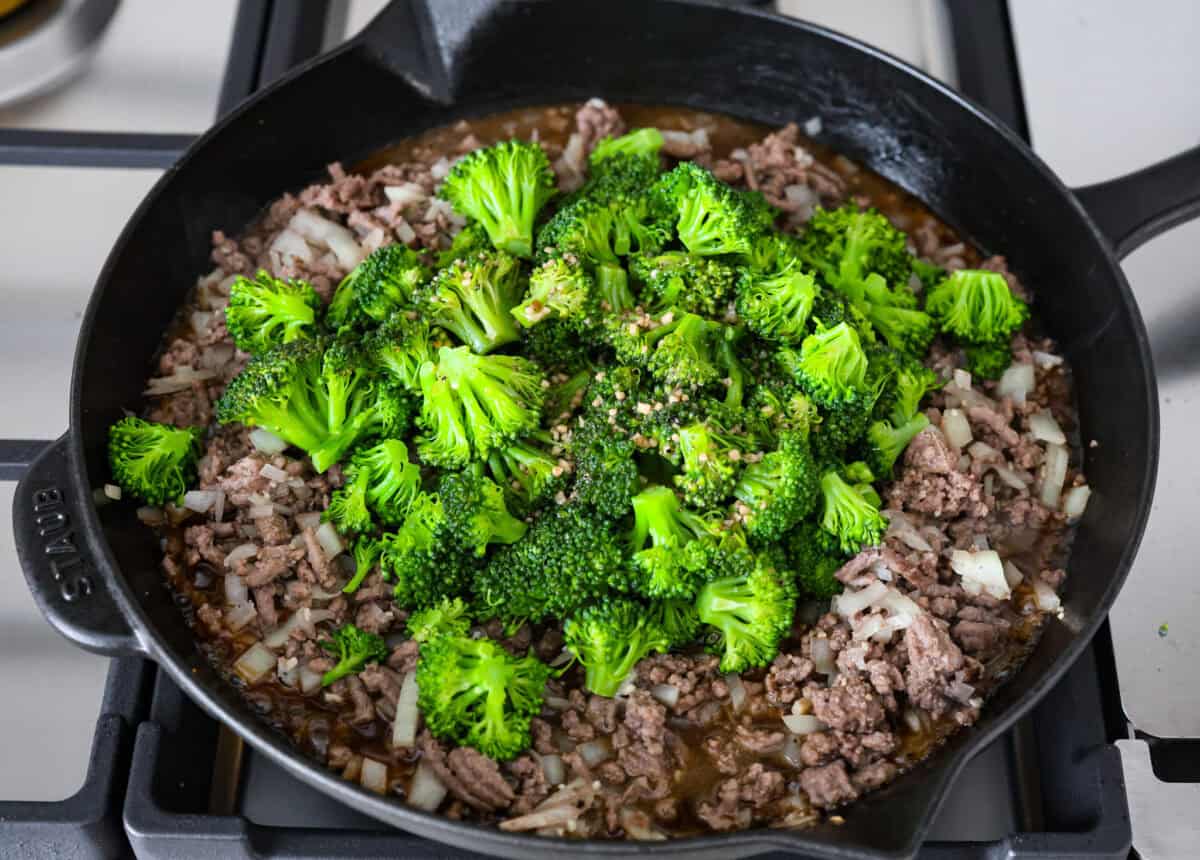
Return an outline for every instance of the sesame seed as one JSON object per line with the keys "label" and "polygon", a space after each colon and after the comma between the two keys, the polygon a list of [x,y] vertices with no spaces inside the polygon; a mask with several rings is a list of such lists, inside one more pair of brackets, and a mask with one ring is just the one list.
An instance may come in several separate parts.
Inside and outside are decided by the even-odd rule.
{"label": "sesame seed", "polygon": [[642,402],[638,402],[636,406],[637,412],[642,415],[648,415],[654,410],[650,403]]}
{"label": "sesame seed", "polygon": [[728,453],[728,459],[734,462],[737,462],[741,460],[741,452],[737,449],[731,449]]}

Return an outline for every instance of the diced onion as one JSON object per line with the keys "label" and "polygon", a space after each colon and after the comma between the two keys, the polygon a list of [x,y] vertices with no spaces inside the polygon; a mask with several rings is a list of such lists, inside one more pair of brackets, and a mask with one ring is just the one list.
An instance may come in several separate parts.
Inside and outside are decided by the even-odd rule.
{"label": "diced onion", "polygon": [[1005,577],[1002,563],[998,553],[993,550],[985,550],[970,552],[955,549],[951,555],[951,568],[961,576],[963,589],[969,594],[976,595],[985,592],[996,599],[1007,600],[1011,595],[1011,589]]}
{"label": "diced onion", "polygon": [[729,689],[730,699],[734,712],[737,713],[743,709],[747,696],[745,688],[739,675],[735,673],[731,673],[723,676]]}
{"label": "diced onion", "polygon": [[276,511],[275,504],[257,504],[249,506],[248,515],[251,519],[258,519],[273,516]]}
{"label": "diced onion", "polygon": [[967,452],[973,459],[980,460],[989,460],[999,458],[1000,454],[995,448],[980,441],[974,441],[967,448]]}
{"label": "diced onion", "polygon": [[268,253],[276,263],[278,269],[292,266],[297,260],[308,263],[313,261],[314,257],[312,249],[300,234],[290,229],[284,229],[274,239],[268,249]]}
{"label": "diced onion", "polygon": [[789,734],[781,751],[782,756],[792,767],[799,768],[803,768],[803,763],[800,752],[801,748],[801,742],[798,736],[794,734]]}
{"label": "diced onion", "polygon": [[427,812],[432,812],[436,810],[447,794],[447,789],[427,762],[422,761],[418,765],[411,782],[407,800],[409,805]]}
{"label": "diced onion", "polygon": [[398,239],[405,244],[410,244],[418,237],[413,227],[404,219],[396,219],[393,229]]}
{"label": "diced onion", "polygon": [[1039,610],[1050,612],[1057,612],[1061,607],[1061,601],[1058,595],[1052,587],[1047,583],[1039,579],[1033,580],[1033,586],[1036,604]]}
{"label": "diced onion", "polygon": [[651,695],[656,699],[669,708],[673,708],[679,698],[680,690],[673,685],[667,684],[661,684],[654,686],[651,690]]}
{"label": "diced onion", "polygon": [[343,551],[345,546],[333,523],[326,522],[316,529],[316,538],[327,558],[333,559]]}
{"label": "diced onion", "polygon": [[267,634],[262,641],[268,648],[279,648],[285,645],[292,631],[296,629],[304,629],[312,632],[317,624],[333,618],[333,613],[325,609],[311,609],[307,607],[301,607],[291,614],[285,622]]}
{"label": "diced onion", "polygon": [[880,512],[890,521],[887,535],[896,537],[907,546],[912,549],[925,552],[931,552],[933,547],[916,529],[908,519],[901,512],[891,509]]}
{"label": "diced onion", "polygon": [[323,674],[309,669],[306,665],[301,665],[299,672],[299,686],[302,693],[308,694],[321,689]]}
{"label": "diced onion", "polygon": [[287,472],[272,464],[266,463],[260,468],[260,475],[274,482],[280,482],[287,481],[289,476]]}
{"label": "diced onion", "polygon": [[828,675],[834,671],[836,667],[835,660],[829,640],[825,638],[814,638],[811,642],[810,654],[814,664],[815,671],[821,674]]}
{"label": "diced onion", "polygon": [[963,389],[972,389],[972,378],[970,373],[963,369],[955,369],[953,372],[953,380],[955,385]]}
{"label": "diced onion", "polygon": [[216,492],[207,490],[193,490],[185,493],[183,499],[183,505],[190,510],[202,513],[207,512],[215,502],[216,498]]}
{"label": "diced onion", "polygon": [[800,714],[788,713],[783,715],[782,719],[789,731],[796,735],[804,735],[824,730],[827,726],[816,717],[810,714]]}
{"label": "diced onion", "polygon": [[249,598],[248,593],[248,589],[243,578],[235,573],[227,573],[224,577],[224,590],[226,601],[230,604],[234,604],[247,602]]}
{"label": "diced onion", "polygon": [[557,786],[562,784],[565,780],[565,767],[562,758],[557,754],[539,755],[541,765],[547,782],[550,786]]}
{"label": "diced onion", "polygon": [[316,529],[321,525],[322,513],[318,511],[316,512],[307,512],[296,514],[295,519],[298,527],[305,529],[311,528]]}
{"label": "diced onion", "polygon": [[444,178],[449,174],[450,166],[448,159],[444,156],[442,156],[430,166],[430,174],[433,179],[439,180]]}
{"label": "diced onion", "polygon": [[233,632],[239,632],[254,620],[257,616],[257,611],[254,603],[246,601],[232,604],[224,610],[224,623]]}
{"label": "diced onion", "polygon": [[821,134],[823,126],[822,120],[820,116],[814,116],[805,121],[803,128],[805,134],[809,137],[815,137]]}
{"label": "diced onion", "polygon": [[1066,437],[1058,423],[1050,412],[1041,411],[1030,416],[1029,421],[1030,431],[1035,439],[1059,445],[1066,445]]}
{"label": "diced onion", "polygon": [[1018,490],[1025,490],[1028,486],[1028,482],[1016,471],[1006,466],[995,464],[991,466],[997,476],[1007,485]]}
{"label": "diced onion", "polygon": [[320,216],[309,210],[302,209],[297,211],[288,224],[288,228],[315,244],[328,248],[335,256],[339,265],[348,270],[352,269],[362,262],[365,255],[350,231],[341,225]]}
{"label": "diced onion", "polygon": [[[296,688],[300,670],[297,661],[294,657],[287,661],[283,658],[279,658],[278,665],[277,675],[281,683],[290,688]],[[288,662],[295,664],[286,669],[282,667]]]}
{"label": "diced onion", "polygon": [[213,314],[212,312],[204,311],[193,311],[189,319],[193,332],[198,335],[204,335],[208,330]]}
{"label": "diced onion", "polygon": [[1058,506],[1068,467],[1069,453],[1065,446],[1048,442],[1045,452],[1045,457],[1041,472],[1040,502],[1048,508],[1055,510]]}
{"label": "diced onion", "polygon": [[223,518],[226,501],[226,496],[223,490],[214,490],[215,498],[213,508],[212,519],[219,523]]}
{"label": "diced onion", "polygon": [[385,186],[383,190],[386,197],[392,204],[398,204],[402,207],[425,200],[429,196],[421,186],[411,182],[405,182],[394,186]]}
{"label": "diced onion", "polygon": [[103,488],[103,493],[108,499],[119,500],[122,498],[122,493],[121,488],[117,485],[106,483]]}
{"label": "diced onion", "polygon": [[576,819],[591,806],[595,792],[590,783],[580,779],[575,779],[554,793],[535,808],[533,812],[526,815],[501,821],[499,827],[504,830],[513,831],[537,830],[543,828],[563,825]]}
{"label": "diced onion", "polygon": [[268,454],[277,454],[283,452],[288,446],[286,442],[268,431],[260,428],[256,428],[250,432],[249,437],[251,444],[259,451]]}
{"label": "diced onion", "polygon": [[364,757],[360,773],[360,784],[365,788],[380,794],[386,794],[388,787],[388,767],[384,763],[368,757]]}
{"label": "diced onion", "polygon": [[886,594],[888,587],[882,582],[876,581],[857,591],[847,590],[833,598],[832,610],[843,617],[850,618],[873,604]]}
{"label": "diced onion", "polygon": [[606,736],[602,738],[580,744],[577,749],[584,762],[590,767],[595,767],[610,758],[612,754],[612,747]]}
{"label": "diced onion", "polygon": [[[852,624],[852,638],[857,641],[862,641],[875,636],[883,631],[885,626],[883,616],[878,614],[862,616]],[[890,639],[890,629],[887,633]]]}
{"label": "diced onion", "polygon": [[1014,588],[1022,582],[1024,578],[1020,570],[1010,561],[1005,561],[1003,567],[1005,578],[1011,588]]}
{"label": "diced onion", "polygon": [[888,588],[887,592],[880,600],[878,604],[890,614],[889,624],[894,629],[902,629],[910,625],[923,611],[919,605],[910,598],[894,588]]}
{"label": "diced onion", "polygon": [[418,718],[418,690],[415,671],[411,671],[404,676],[396,706],[396,716],[393,724],[392,743],[393,748],[411,748],[415,743]]}
{"label": "diced onion", "polygon": [[260,642],[255,642],[238,658],[233,667],[235,672],[248,684],[254,684],[276,669],[277,663],[277,658],[275,654]]}
{"label": "diced onion", "polygon": [[202,382],[213,378],[216,374],[211,370],[197,370],[187,366],[177,367],[171,375],[149,379],[146,388],[143,393],[146,396],[155,396],[171,394],[189,389],[195,382]]}
{"label": "diced onion", "polygon": [[626,807],[621,810],[620,817],[622,828],[630,838],[641,841],[665,841],[667,836],[655,828],[646,813],[638,809]]}
{"label": "diced onion", "polygon": [[1032,354],[1035,361],[1040,368],[1047,369],[1056,367],[1062,364],[1064,360],[1061,356],[1056,355],[1042,351],[1034,351]]}
{"label": "diced onion", "polygon": [[974,687],[961,681],[954,681],[948,685],[947,692],[950,697],[963,704],[967,704],[976,691]]}
{"label": "diced onion", "polygon": [[949,408],[944,411],[942,417],[941,428],[949,443],[955,448],[961,450],[970,444],[973,438],[971,428],[966,416],[961,409]]}
{"label": "diced onion", "polygon": [[226,557],[224,561],[224,565],[229,568],[233,568],[240,560],[254,558],[258,552],[258,546],[253,543],[245,543],[234,548]]}
{"label": "diced onion", "polygon": [[1063,512],[1069,519],[1077,519],[1084,514],[1091,492],[1089,486],[1085,484],[1073,487],[1064,495],[1062,507]]}
{"label": "diced onion", "polygon": [[997,384],[996,394],[1001,397],[1008,397],[1015,403],[1024,404],[1027,394],[1035,388],[1035,377],[1033,365],[1026,363],[1014,363],[1004,371]]}

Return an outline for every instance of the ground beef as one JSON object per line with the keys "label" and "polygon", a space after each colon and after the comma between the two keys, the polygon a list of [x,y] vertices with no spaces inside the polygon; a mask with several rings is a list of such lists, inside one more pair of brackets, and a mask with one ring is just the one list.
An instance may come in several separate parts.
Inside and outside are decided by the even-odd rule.
{"label": "ground beef", "polygon": [[576,128],[582,139],[584,153],[590,153],[596,143],[606,137],[617,137],[625,132],[625,124],[618,111],[608,105],[604,101],[594,98],[585,103],[577,112],[575,116]]}
{"label": "ground beef", "polygon": [[243,574],[248,586],[253,588],[265,585],[288,573],[292,567],[302,557],[302,550],[285,545],[260,547],[256,557],[252,562],[244,560],[238,563],[238,572],[247,571]]}
{"label": "ground beef", "polygon": [[957,460],[941,432],[936,427],[927,427],[912,440],[904,455],[904,466],[899,477],[888,490],[887,497],[890,505],[905,511],[913,511],[937,518],[953,518],[965,513],[975,517],[985,517],[988,511],[981,482],[969,473],[958,469]]}
{"label": "ground beef", "polygon": [[937,716],[944,714],[951,704],[947,689],[955,674],[964,667],[963,651],[952,641],[943,621],[936,621],[928,615],[920,615],[906,631],[904,638],[908,662],[905,679],[908,696],[913,703]]}
{"label": "ground beef", "polygon": [[507,770],[517,784],[514,799],[509,810],[512,815],[517,816],[530,812],[550,794],[551,787],[546,780],[545,771],[538,759],[531,755],[526,754],[518,757],[507,765]]}
{"label": "ground beef", "polygon": [[630,777],[645,776],[652,780],[667,780],[673,765],[672,757],[668,752],[666,744],[666,708],[642,690],[635,690],[628,698],[623,719],[613,737],[613,744],[617,751],[617,761]]}
{"label": "ground beef", "polygon": [[824,808],[831,808],[856,799],[859,793],[852,784],[842,761],[838,760],[826,765],[806,768],[798,777],[801,788],[807,795],[813,806]]}
{"label": "ground beef", "polygon": [[781,652],[775,659],[765,678],[767,700],[780,708],[789,706],[803,694],[803,683],[813,674],[814,666],[812,659],[798,655]]}
{"label": "ground beef", "polygon": [[662,684],[675,687],[679,692],[679,696],[670,709],[675,714],[683,715],[703,704],[723,697],[728,693],[724,683],[720,681],[718,669],[719,659],[711,655],[655,654],[639,663],[637,667],[638,683],[646,688]]}
{"label": "ground beef", "polygon": [[413,640],[406,640],[393,647],[386,662],[388,666],[403,675],[415,669],[418,655],[419,643]]}
{"label": "ground beef", "polygon": [[812,703],[814,716],[833,728],[854,732],[867,732],[881,724],[885,717],[885,710],[878,694],[859,678],[842,673],[832,687],[822,689],[811,685],[806,691],[806,696]]}
{"label": "ground beef", "polygon": [[276,545],[288,543],[291,538],[291,531],[288,521],[283,516],[277,514],[266,517],[261,517],[254,520],[258,535],[266,545]]}
{"label": "ground beef", "polygon": [[755,762],[742,775],[724,780],[716,788],[714,800],[700,803],[696,813],[712,830],[721,831],[747,825],[767,812],[766,808],[783,796],[786,790],[786,781],[781,773],[766,768],[762,763]]}
{"label": "ground beef", "polygon": [[516,794],[501,773],[497,763],[469,747],[456,747],[447,754],[443,746],[424,731],[417,741],[423,760],[427,762],[452,795],[467,805],[480,810],[492,811],[508,807],[515,800]]}
{"label": "ground beef", "polygon": [[752,729],[742,725],[737,725],[734,731],[734,742],[743,749],[751,753],[762,756],[768,755],[780,751],[787,739],[787,735],[781,730]]}
{"label": "ground beef", "polygon": [[395,619],[394,613],[389,609],[385,609],[381,603],[372,601],[359,606],[355,615],[355,626],[367,632],[377,634],[384,634],[390,630]]}

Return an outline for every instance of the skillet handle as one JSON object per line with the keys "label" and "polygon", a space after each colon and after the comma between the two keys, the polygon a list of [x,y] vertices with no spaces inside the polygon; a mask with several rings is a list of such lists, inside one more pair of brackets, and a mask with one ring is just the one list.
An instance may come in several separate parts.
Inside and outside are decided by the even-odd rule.
{"label": "skillet handle", "polygon": [[1111,244],[1118,258],[1123,258],[1153,237],[1200,215],[1200,146],[1133,173],[1107,181],[1075,189],[1074,193]]}
{"label": "skillet handle", "polygon": [[79,528],[81,505],[90,504],[92,500],[75,497],[69,470],[67,439],[66,434],[44,449],[18,484],[13,502],[13,525],[17,554],[30,589],[39,608],[53,627],[70,641],[86,650],[108,656],[146,656],[146,651],[122,615],[94,561]]}

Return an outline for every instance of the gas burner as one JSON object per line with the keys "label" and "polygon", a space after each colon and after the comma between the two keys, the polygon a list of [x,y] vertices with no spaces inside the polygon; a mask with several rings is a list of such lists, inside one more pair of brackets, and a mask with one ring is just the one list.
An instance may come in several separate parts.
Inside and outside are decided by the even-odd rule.
{"label": "gas burner", "polygon": [[50,90],[64,83],[83,68],[94,52],[118,5],[118,0],[0,0],[0,108]]}

